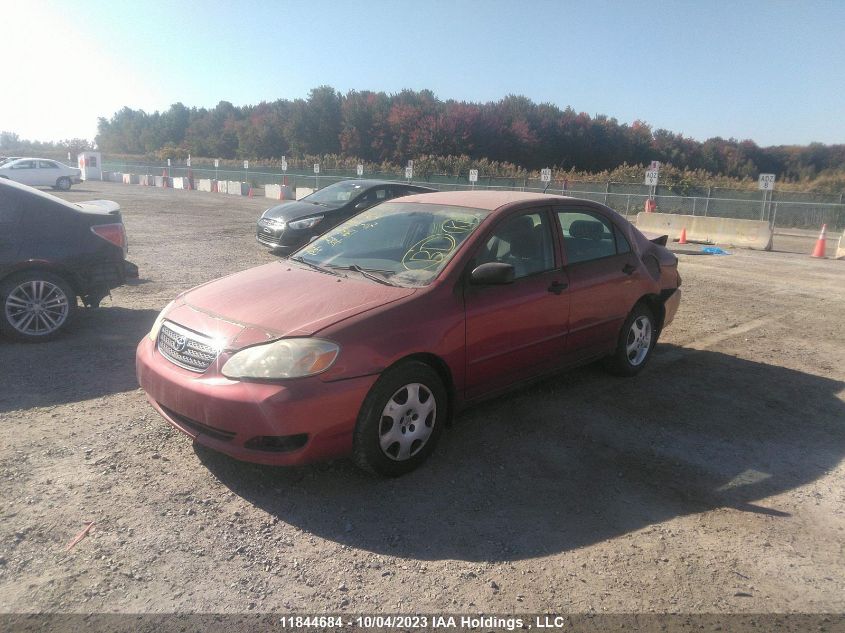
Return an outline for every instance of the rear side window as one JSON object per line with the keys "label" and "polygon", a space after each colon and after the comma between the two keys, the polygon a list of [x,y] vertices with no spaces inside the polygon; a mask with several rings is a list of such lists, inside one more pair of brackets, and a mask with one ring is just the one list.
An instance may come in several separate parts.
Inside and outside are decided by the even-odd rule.
{"label": "rear side window", "polygon": [[47,161],[41,160],[37,163],[39,164],[39,168],[44,169],[58,169],[58,165],[51,161]]}
{"label": "rear side window", "polygon": [[28,161],[20,161],[14,164],[9,168],[13,169],[36,169],[36,161],[32,160]]}
{"label": "rear side window", "polygon": [[579,211],[563,211],[558,213],[568,263],[572,264],[599,259],[630,251],[630,246],[627,241],[613,226],[608,220],[597,214]]}

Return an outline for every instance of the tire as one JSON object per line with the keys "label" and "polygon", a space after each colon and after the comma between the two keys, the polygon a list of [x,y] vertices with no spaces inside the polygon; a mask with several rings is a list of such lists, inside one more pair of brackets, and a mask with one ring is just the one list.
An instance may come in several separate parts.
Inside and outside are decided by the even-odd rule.
{"label": "tire", "polygon": [[615,351],[607,360],[606,366],[610,372],[617,375],[630,377],[639,373],[647,364],[650,359],[657,340],[658,333],[653,312],[644,304],[638,303],[633,309],[622,326]]}
{"label": "tire", "polygon": [[39,342],[52,339],[64,331],[75,315],[77,302],[75,293],[63,278],[48,272],[30,271],[15,275],[0,283],[0,332],[16,340],[24,342]]}
{"label": "tire", "polygon": [[56,182],[55,188],[62,191],[69,191],[72,184],[70,178],[66,177],[60,177]]}
{"label": "tire", "polygon": [[[359,414],[353,437],[353,459],[360,468],[382,476],[395,477],[408,473],[420,466],[434,450],[448,416],[448,399],[446,389],[438,374],[427,364],[417,361],[406,361],[384,372],[365,399]],[[390,414],[391,409],[395,409],[395,417]]]}

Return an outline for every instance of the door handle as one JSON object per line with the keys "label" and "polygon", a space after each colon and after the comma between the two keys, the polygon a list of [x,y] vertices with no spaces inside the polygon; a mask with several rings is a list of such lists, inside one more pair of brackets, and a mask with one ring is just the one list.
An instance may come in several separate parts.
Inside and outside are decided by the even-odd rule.
{"label": "door handle", "polygon": [[562,294],[560,293],[568,287],[568,283],[558,281],[554,281],[548,288],[548,291],[553,293],[557,295]]}
{"label": "door handle", "polygon": [[636,269],[637,268],[632,265],[628,263],[623,267],[622,272],[628,275],[632,275],[635,271]]}

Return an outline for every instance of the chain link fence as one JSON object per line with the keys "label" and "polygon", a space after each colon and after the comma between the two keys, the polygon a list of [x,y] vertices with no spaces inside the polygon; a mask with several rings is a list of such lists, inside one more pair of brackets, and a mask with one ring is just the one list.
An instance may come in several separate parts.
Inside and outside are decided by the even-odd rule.
{"label": "chain link fence", "polygon": [[[817,228],[823,224],[834,230],[845,230],[845,206],[842,195],[808,192],[774,191],[765,203],[761,191],[702,186],[685,187],[683,195],[666,186],[658,185],[655,196],[657,212],[743,219],[768,220],[773,226],[781,228]],[[444,174],[416,174],[410,182],[442,190],[492,189],[543,192],[578,197],[603,203],[626,216],[641,212],[649,195],[649,186],[637,183],[579,181],[564,179],[545,183],[538,179],[479,176],[478,183],[468,183],[468,173],[456,176]],[[171,177],[192,177],[247,182],[254,187],[285,183],[294,188],[301,187],[318,189],[339,181],[358,177],[354,170],[322,169],[319,175],[302,170],[280,171],[258,166],[254,169],[214,168],[213,164],[194,160],[191,169],[184,165],[167,167],[166,163],[151,164],[104,161],[104,170],[141,175],[161,175],[168,172]],[[362,178],[409,182],[396,172],[365,172]]]}

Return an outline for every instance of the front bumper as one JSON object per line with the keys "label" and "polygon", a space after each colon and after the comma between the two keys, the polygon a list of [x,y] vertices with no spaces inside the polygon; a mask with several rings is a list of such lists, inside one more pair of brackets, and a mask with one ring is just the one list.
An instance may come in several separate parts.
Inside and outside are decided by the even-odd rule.
{"label": "front bumper", "polygon": [[[163,357],[149,338],[145,337],[139,344],[136,353],[136,368],[138,380],[153,407],[173,426],[193,439],[198,443],[242,461],[273,465],[294,465],[329,459],[350,454],[352,449],[352,436],[361,404],[378,376],[370,376],[325,383],[318,376],[273,383],[243,382],[229,379],[221,375],[213,365],[206,373],[200,374],[180,368]],[[307,438],[301,447],[285,451],[251,448],[257,437],[288,437],[305,434]]]}
{"label": "front bumper", "polygon": [[259,221],[257,225],[256,234],[257,241],[263,245],[275,249],[281,249],[292,251],[299,248],[307,243],[311,235],[308,231],[298,230],[293,230],[286,227],[279,228],[279,227]]}

